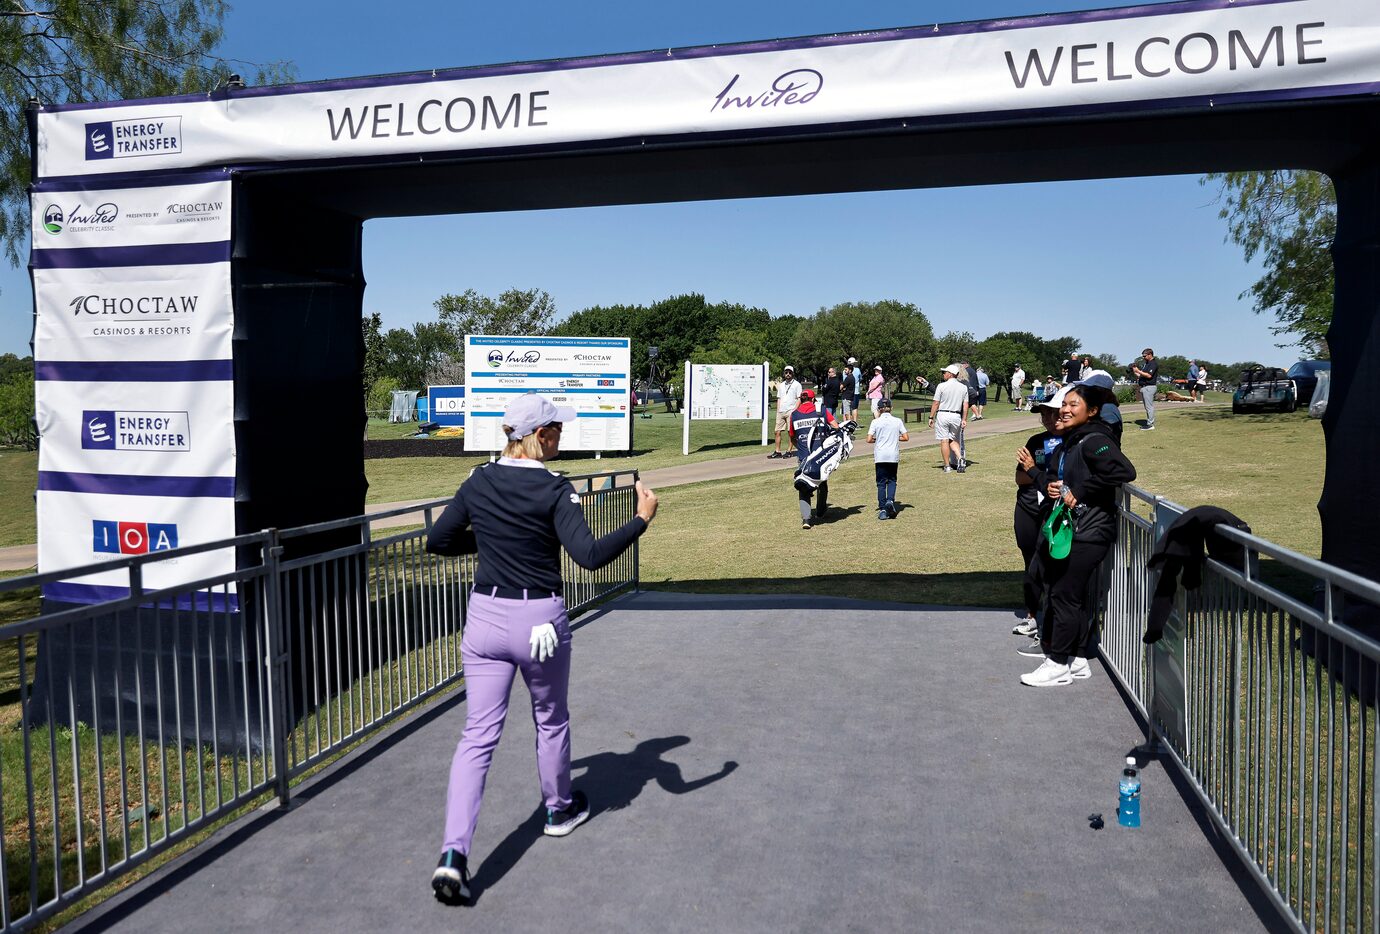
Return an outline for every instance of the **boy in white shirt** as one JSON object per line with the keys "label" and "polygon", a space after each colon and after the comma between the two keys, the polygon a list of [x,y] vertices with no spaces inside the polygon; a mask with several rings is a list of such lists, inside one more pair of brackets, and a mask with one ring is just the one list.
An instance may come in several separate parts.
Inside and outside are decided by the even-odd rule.
{"label": "boy in white shirt", "polygon": [[879,520],[894,519],[897,513],[895,502],[899,461],[899,443],[909,439],[904,423],[891,414],[892,403],[890,399],[884,397],[877,401],[878,416],[870,423],[867,442],[874,445],[874,467],[877,487]]}

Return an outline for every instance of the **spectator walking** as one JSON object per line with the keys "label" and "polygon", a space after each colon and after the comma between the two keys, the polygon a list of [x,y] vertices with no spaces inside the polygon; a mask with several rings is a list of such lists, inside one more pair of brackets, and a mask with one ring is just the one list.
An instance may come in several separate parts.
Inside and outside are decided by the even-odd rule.
{"label": "spectator walking", "polygon": [[909,440],[908,433],[902,421],[891,414],[892,401],[884,397],[878,403],[879,415],[870,424],[866,441],[874,446],[874,470],[877,487],[879,520],[894,519],[897,514],[895,500],[898,478],[900,443]]}
{"label": "spectator walking", "polygon": [[983,367],[978,367],[976,373],[976,378],[978,386],[978,396],[973,417],[974,420],[981,420],[984,416],[984,410],[987,403],[987,394],[990,383],[990,378]]}
{"label": "spectator walking", "polygon": [[1198,367],[1198,370],[1195,382],[1192,388],[1193,392],[1194,401],[1199,402],[1203,402],[1205,393],[1208,387],[1209,374],[1208,368],[1204,365]]}
{"label": "spectator walking", "polygon": [[778,459],[787,456],[789,452],[783,452],[781,447],[782,435],[785,431],[789,444],[790,417],[800,402],[802,390],[801,384],[795,379],[793,366],[785,365],[783,375],[776,388],[777,396],[777,408],[775,426],[775,449],[771,454],[767,455],[768,459]]}
{"label": "spectator walking", "polygon": [[834,367],[829,367],[826,378],[821,389],[822,402],[825,410],[831,417],[835,417],[838,410],[842,392],[842,381]]}
{"label": "spectator walking", "polygon": [[1020,677],[1023,684],[1039,687],[1068,685],[1074,680],[1090,677],[1089,659],[1096,646],[1094,611],[1089,599],[1090,583],[1116,540],[1118,527],[1117,492],[1121,485],[1136,479],[1136,470],[1119,449],[1108,426],[1098,418],[1097,389],[1076,385],[1069,387],[1062,401],[1059,423],[1065,431],[1064,440],[1055,453],[1053,467],[1045,472],[1045,495],[1073,512],[1073,538],[1068,555],[1055,559],[1047,541],[1037,549],[1050,617],[1045,645],[1045,659],[1037,669]]}
{"label": "spectator walking", "polygon": [[1192,400],[1196,401],[1195,394],[1199,367],[1196,361],[1190,360],[1186,374],[1185,385]]}
{"label": "spectator walking", "polygon": [[954,447],[958,444],[963,426],[967,423],[969,408],[968,387],[959,378],[960,364],[951,364],[943,370],[942,383],[936,388],[930,414],[936,438],[939,443],[944,472],[952,472],[951,455],[955,456],[960,452]]}
{"label": "spectator walking", "polygon": [[869,384],[867,395],[869,399],[873,418],[877,417],[879,400],[884,397],[885,382],[881,366],[875,366],[873,376]]}
{"label": "spectator walking", "polygon": [[576,417],[574,409],[556,406],[541,394],[525,393],[508,405],[502,423],[508,440],[501,459],[473,470],[428,534],[426,551],[442,555],[479,554],[461,646],[467,692],[466,724],[450,765],[442,856],[432,877],[433,892],[444,901],[467,901],[470,896],[467,860],[493,753],[501,737],[514,676],[520,670],[531,696],[540,786],[546,809],[544,834],[564,837],[589,817],[587,795],[571,788],[568,695],[571,654],[571,639],[560,569],[562,548],[581,567],[592,570],[608,565],[636,541],[657,513],[657,498],[640,482],[636,484],[637,514],[620,528],[597,540],[592,534],[570,482],[544,468],[544,462],[558,453],[562,426]]}
{"label": "spectator walking", "polygon": [[1013,629],[1013,633],[1038,639],[1037,615],[1040,610],[1040,591],[1038,585],[1031,583],[1032,575],[1038,576],[1038,564],[1035,560],[1042,522],[1047,511],[1042,481],[1051,459],[1062,442],[1063,429],[1059,425],[1059,406],[1042,405],[1038,408],[1043,430],[1030,437],[1023,448],[1018,449],[1015,479],[1017,490],[1013,521],[1016,543],[1021,553],[1027,584],[1024,588],[1026,618]]}
{"label": "spectator walking", "polygon": [[842,420],[846,421],[857,417],[857,384],[853,369],[845,365],[841,375],[842,389],[840,395],[840,415]]}
{"label": "spectator walking", "polygon": [[1020,364],[1017,363],[1010,382],[1011,392],[1011,400],[1016,411],[1022,410],[1024,405],[1024,386],[1026,378],[1025,372]]}
{"label": "spectator walking", "polygon": [[1152,348],[1146,347],[1142,353],[1142,361],[1132,365],[1132,371],[1137,378],[1140,394],[1146,413],[1146,423],[1141,426],[1142,430],[1155,430],[1155,397],[1158,387],[1159,363],[1156,359]]}
{"label": "spectator walking", "polygon": [[863,392],[863,374],[858,366],[858,362],[856,358],[850,356],[847,361],[848,366],[851,367],[852,373],[854,380],[854,387],[851,399],[851,405],[855,421],[860,415],[860,410],[859,406],[860,398]]}
{"label": "spectator walking", "polygon": [[[825,427],[836,423],[834,417],[826,411],[822,411],[816,406],[814,390],[804,390],[799,405],[790,417],[790,438],[795,445],[798,461],[803,462],[810,453],[821,445],[825,436]],[[807,530],[812,527],[811,497],[818,493],[814,503],[813,518],[817,520],[824,518],[827,509],[828,493],[828,484],[826,479],[820,483],[814,493],[806,489],[797,488],[803,529]]]}

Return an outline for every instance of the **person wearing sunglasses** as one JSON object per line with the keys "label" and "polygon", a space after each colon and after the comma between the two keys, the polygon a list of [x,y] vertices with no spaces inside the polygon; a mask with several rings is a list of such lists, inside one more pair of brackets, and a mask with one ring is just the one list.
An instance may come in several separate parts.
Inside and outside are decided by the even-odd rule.
{"label": "person wearing sunglasses", "polygon": [[520,671],[531,697],[540,785],[547,813],[544,834],[564,837],[590,817],[587,795],[571,788],[571,750],[567,699],[572,643],[559,568],[563,548],[580,567],[593,570],[609,564],[634,543],[657,514],[657,496],[640,481],[636,484],[636,514],[621,527],[596,540],[586,522],[579,495],[567,480],[545,468],[545,462],[558,454],[563,424],[575,420],[575,410],[557,406],[540,394],[519,395],[506,409],[502,423],[508,441],[502,457],[473,471],[431,529],[426,550],[439,555],[479,554],[461,645],[467,695],[465,726],[451,763],[441,859],[432,877],[433,892],[444,902],[467,903],[470,897],[467,861],[491,758],[502,734],[513,677]]}

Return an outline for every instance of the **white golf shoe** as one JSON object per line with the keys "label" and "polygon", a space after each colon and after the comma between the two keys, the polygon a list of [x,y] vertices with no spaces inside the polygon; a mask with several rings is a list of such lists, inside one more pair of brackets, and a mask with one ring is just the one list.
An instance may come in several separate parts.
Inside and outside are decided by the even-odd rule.
{"label": "white golf shoe", "polygon": [[1091,667],[1087,658],[1073,658],[1069,664],[1071,678],[1080,680],[1091,678]]}
{"label": "white golf shoe", "polygon": [[1025,685],[1038,687],[1070,685],[1073,680],[1069,665],[1056,662],[1050,658],[1046,657],[1045,661],[1034,671],[1021,676],[1020,680]]}

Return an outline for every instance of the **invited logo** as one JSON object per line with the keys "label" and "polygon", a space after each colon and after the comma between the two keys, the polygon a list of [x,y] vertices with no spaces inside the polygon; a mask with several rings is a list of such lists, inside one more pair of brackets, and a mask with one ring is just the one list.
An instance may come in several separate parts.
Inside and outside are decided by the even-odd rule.
{"label": "invited logo", "polygon": [[154,116],[145,118],[94,122],[85,125],[85,157],[88,161],[143,156],[182,153],[181,116]]}
{"label": "invited logo", "polygon": [[115,229],[115,223],[120,214],[119,205],[108,201],[90,208],[79,202],[66,209],[57,204],[51,204],[44,210],[44,228],[48,233],[56,236],[64,232],[110,231]]}
{"label": "invited logo", "polygon": [[92,521],[93,535],[93,552],[100,553],[134,555],[147,554],[153,552],[172,550],[178,547],[178,528],[176,524],[101,520]]}
{"label": "invited logo", "polygon": [[502,365],[504,357],[502,351],[496,349],[489,352],[487,359],[489,367],[497,369]]}
{"label": "invited logo", "polygon": [[541,353],[536,350],[527,350],[521,353],[511,352],[505,355],[501,350],[496,349],[489,352],[486,359],[489,366],[496,369],[501,367],[504,363],[515,364],[535,364],[541,360]]}
{"label": "invited logo", "polygon": [[109,450],[151,452],[186,452],[191,450],[188,412],[155,412],[100,410],[84,410],[82,416],[82,448],[88,450]]}
{"label": "invited logo", "polygon": [[716,112],[755,109],[769,109],[808,104],[818,96],[822,89],[824,81],[822,74],[814,69],[802,68],[786,72],[777,77],[768,88],[749,88],[733,93],[741,75],[735,74],[715,98],[710,110]]}

